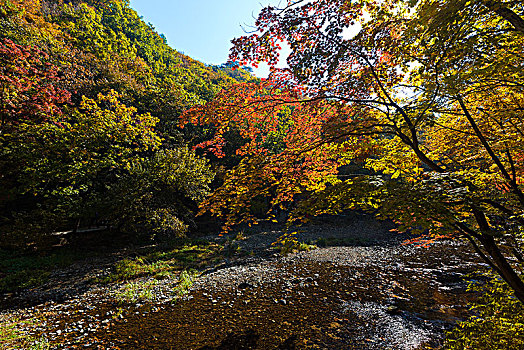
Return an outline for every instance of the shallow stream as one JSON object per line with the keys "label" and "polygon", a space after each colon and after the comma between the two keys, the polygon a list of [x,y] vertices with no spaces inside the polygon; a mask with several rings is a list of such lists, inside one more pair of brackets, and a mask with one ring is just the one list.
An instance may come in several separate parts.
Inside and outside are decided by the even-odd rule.
{"label": "shallow stream", "polygon": [[330,247],[291,256],[226,268],[201,277],[185,300],[155,305],[128,306],[120,310],[121,314],[114,318],[116,305],[103,303],[81,313],[83,320],[91,316],[91,323],[103,326],[90,329],[89,325],[73,326],[63,323],[60,327],[71,348],[130,349],[415,349],[427,345],[436,346],[441,343],[444,331],[450,329],[454,323],[467,315],[468,304],[475,296],[466,292],[466,282],[462,276],[473,270],[474,260],[462,246],[450,243],[439,243],[430,248],[401,246],[379,247]]}
{"label": "shallow stream", "polygon": [[43,315],[46,321],[32,330],[35,336],[45,336],[52,344],[68,349],[360,349],[419,349],[440,346],[445,333],[458,321],[468,317],[468,306],[476,296],[466,291],[468,274],[483,266],[465,244],[451,241],[435,243],[428,248],[402,244],[383,224],[364,218],[357,218],[334,227],[318,226],[311,229],[302,239],[323,237],[346,238],[353,233],[366,241],[351,241],[351,245],[320,248],[283,257],[267,249],[280,233],[276,231],[256,233],[242,241],[243,249],[252,249],[255,253],[235,261],[225,261],[214,268],[208,269],[197,279],[188,295],[176,301],[169,297],[175,281],[163,280],[155,287],[156,301],[121,305],[115,301],[108,287],[95,288],[64,301],[46,303],[16,312],[29,317],[36,314]]}

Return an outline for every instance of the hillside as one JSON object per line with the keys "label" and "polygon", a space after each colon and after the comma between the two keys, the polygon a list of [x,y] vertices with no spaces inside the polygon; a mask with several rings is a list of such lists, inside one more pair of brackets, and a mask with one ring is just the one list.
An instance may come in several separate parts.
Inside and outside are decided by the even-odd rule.
{"label": "hillside", "polygon": [[127,1],[115,0],[61,1],[1,0],[0,5],[0,82],[2,86],[0,105],[1,124],[0,129],[0,209],[4,215],[0,219],[3,241],[10,244],[25,245],[56,231],[68,231],[85,226],[112,226],[120,230],[174,235],[184,232],[191,223],[193,209],[206,192],[213,175],[210,167],[187,147],[187,143],[194,135],[182,134],[177,126],[180,113],[191,106],[209,101],[222,89],[236,82],[255,80],[247,71],[206,65],[178,52],[167,44],[165,37],[157,33],[152,25],[145,23]]}

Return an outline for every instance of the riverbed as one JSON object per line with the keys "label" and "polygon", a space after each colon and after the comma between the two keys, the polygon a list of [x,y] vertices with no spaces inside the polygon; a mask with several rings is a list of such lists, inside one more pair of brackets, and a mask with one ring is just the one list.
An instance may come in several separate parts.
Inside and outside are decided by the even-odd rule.
{"label": "riverbed", "polygon": [[15,313],[27,318],[36,314],[45,315],[46,322],[31,329],[35,335],[44,336],[54,345],[69,349],[352,349],[419,349],[441,345],[446,331],[451,329],[456,322],[468,317],[468,306],[476,295],[467,292],[468,275],[482,266],[466,244],[456,241],[440,241],[426,247],[402,244],[404,238],[391,231],[391,226],[362,215],[334,223],[319,222],[298,234],[301,240],[330,240],[339,244],[282,256],[270,247],[281,232],[276,227],[267,227],[248,233],[235,245],[251,252],[237,259],[227,259],[202,270],[187,295],[174,299],[169,292],[175,285],[168,279],[156,283],[153,292],[159,294],[150,301],[119,305],[112,296],[119,285],[94,286],[83,293],[57,302],[47,301],[31,307],[5,311],[4,318]]}

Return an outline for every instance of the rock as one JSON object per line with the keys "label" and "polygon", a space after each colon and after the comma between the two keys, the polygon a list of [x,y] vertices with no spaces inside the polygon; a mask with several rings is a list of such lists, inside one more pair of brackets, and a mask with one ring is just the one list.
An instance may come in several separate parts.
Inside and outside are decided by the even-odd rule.
{"label": "rock", "polygon": [[391,315],[397,315],[401,313],[401,311],[399,307],[395,305],[391,305],[386,308],[386,313],[390,314]]}
{"label": "rock", "polygon": [[255,286],[249,283],[245,282],[241,283],[237,286],[237,288],[242,290],[248,288],[255,288]]}

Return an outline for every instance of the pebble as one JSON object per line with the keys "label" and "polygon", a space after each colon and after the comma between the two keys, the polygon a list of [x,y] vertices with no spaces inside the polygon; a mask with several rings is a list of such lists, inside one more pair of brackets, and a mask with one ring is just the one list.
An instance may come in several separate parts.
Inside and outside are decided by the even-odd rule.
{"label": "pebble", "polygon": [[[240,261],[227,261],[229,265],[200,277],[194,284],[191,292],[185,299],[199,298],[199,294],[194,292],[198,290],[204,298],[208,298],[214,304],[218,303],[221,294],[232,293],[246,305],[250,303],[257,305],[258,301],[264,298],[253,296],[256,289],[263,296],[265,287],[271,291],[280,288],[283,293],[287,288],[286,293],[271,300],[276,304],[287,305],[296,302],[295,296],[313,298],[307,291],[322,286],[323,281],[319,273],[313,273],[307,268],[308,264],[328,264],[341,266],[341,270],[334,275],[331,283],[350,284],[358,287],[362,282],[359,270],[367,266],[379,266],[397,271],[417,267],[405,262],[395,262],[401,257],[416,256],[417,251],[410,247],[382,246],[354,246],[352,247],[334,247],[317,249],[307,253],[304,252],[283,257],[277,254],[272,255],[266,260],[259,257],[250,257]],[[66,320],[72,315],[85,317],[101,303],[112,301],[111,292],[107,286],[91,286],[84,284],[80,289],[71,291],[70,295],[77,295],[77,298],[55,303],[49,303],[28,309],[19,309],[16,313],[36,314],[41,309],[56,312],[59,320]],[[105,329],[114,317],[126,321],[125,314],[135,310],[126,306],[123,311],[118,311],[117,317],[115,310],[109,310],[104,317],[100,312],[93,314],[88,322],[82,319],[75,324],[67,323],[55,332],[58,337],[74,331],[84,334],[96,332],[98,327],[93,326],[97,321],[104,325],[100,329]],[[166,279],[159,282],[154,291],[156,301],[151,311],[156,313],[164,304],[173,301],[171,294],[172,281]],[[66,298],[67,293],[45,294],[34,291],[18,294],[20,298],[38,295],[32,300],[44,301],[49,298]],[[446,282],[447,271],[442,275],[433,272],[436,270],[425,266],[426,262],[422,261],[417,271],[427,270],[423,278],[438,278]],[[377,311],[372,315],[394,315],[402,312],[397,305],[382,306],[381,311]],[[362,291],[353,290],[345,292],[345,299],[356,299]],[[338,298],[337,304],[345,304],[344,300]],[[147,316],[144,312],[135,311],[136,316],[140,314]],[[231,303],[223,301],[221,303],[233,307]],[[449,279],[455,282],[457,278],[452,275]],[[81,310],[74,310],[79,305],[83,305]],[[387,282],[389,276],[385,276],[383,282]],[[119,286],[109,286],[115,290]],[[249,239],[241,243],[248,244]],[[54,327],[50,322],[49,327]],[[304,288],[308,288],[304,294]]]}

